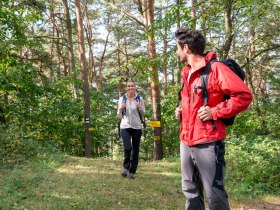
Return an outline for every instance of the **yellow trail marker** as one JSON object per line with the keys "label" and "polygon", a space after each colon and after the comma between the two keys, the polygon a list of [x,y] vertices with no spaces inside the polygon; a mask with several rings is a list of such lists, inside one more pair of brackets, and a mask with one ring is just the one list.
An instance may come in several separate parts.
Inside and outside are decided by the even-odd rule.
{"label": "yellow trail marker", "polygon": [[160,140],[160,136],[154,136],[154,139],[155,141]]}
{"label": "yellow trail marker", "polygon": [[153,127],[161,127],[160,122],[161,121],[150,121],[150,126]]}

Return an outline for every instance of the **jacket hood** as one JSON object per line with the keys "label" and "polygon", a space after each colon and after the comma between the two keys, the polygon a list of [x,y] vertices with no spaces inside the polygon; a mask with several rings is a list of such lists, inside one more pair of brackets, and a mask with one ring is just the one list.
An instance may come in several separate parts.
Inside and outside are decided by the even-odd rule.
{"label": "jacket hood", "polygon": [[[198,71],[200,70],[208,64],[206,63],[208,63],[213,59],[217,59],[216,53],[214,52],[207,52],[203,55],[205,60],[203,61],[202,59],[202,62],[200,62],[199,68],[194,71]],[[188,73],[191,68],[191,67],[189,64],[183,68],[182,75],[183,77],[187,77]]]}
{"label": "jacket hood", "polygon": [[213,59],[217,59],[216,53],[214,52],[206,52],[204,58],[205,58],[205,62],[206,64],[212,60]]}

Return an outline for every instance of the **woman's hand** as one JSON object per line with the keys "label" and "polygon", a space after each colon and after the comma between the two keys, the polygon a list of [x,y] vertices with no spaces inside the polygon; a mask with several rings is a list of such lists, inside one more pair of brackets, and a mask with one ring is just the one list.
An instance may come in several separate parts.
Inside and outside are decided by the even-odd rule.
{"label": "woman's hand", "polygon": [[175,116],[176,120],[181,120],[182,107],[181,109],[181,107],[177,107],[175,111]]}
{"label": "woman's hand", "polygon": [[140,102],[137,101],[136,104],[136,106],[138,110],[142,110],[142,106]]}
{"label": "woman's hand", "polygon": [[122,110],[126,108],[126,103],[122,103],[119,109]]}

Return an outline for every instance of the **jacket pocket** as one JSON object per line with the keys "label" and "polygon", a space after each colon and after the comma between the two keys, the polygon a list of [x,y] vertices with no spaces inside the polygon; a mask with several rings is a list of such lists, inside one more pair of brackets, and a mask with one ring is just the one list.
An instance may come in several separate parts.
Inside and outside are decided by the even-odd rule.
{"label": "jacket pocket", "polygon": [[196,139],[201,139],[206,138],[209,134],[207,130],[206,123],[206,122],[201,121],[198,116],[197,114],[195,124],[193,127],[194,131],[194,135]]}

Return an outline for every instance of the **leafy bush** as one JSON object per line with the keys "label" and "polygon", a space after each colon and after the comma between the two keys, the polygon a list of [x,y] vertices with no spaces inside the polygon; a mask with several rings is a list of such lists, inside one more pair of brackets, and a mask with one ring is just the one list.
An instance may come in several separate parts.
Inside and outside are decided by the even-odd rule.
{"label": "leafy bush", "polygon": [[280,147],[278,141],[280,140],[278,139],[267,136],[259,136],[250,134],[239,137],[235,137],[231,136],[227,141],[226,159],[228,160],[227,169],[228,173],[227,177],[231,192],[234,191],[234,194],[245,194],[256,195],[261,194],[265,192],[275,192],[279,189],[280,185],[279,164],[279,151]]}
{"label": "leafy bush", "polygon": [[161,101],[162,109],[162,113],[163,135],[163,142],[164,154],[168,157],[176,155],[180,154],[179,153],[179,145],[180,141],[179,134],[180,123],[175,118],[175,114],[176,104],[178,100],[178,87],[177,85],[169,87],[170,91]]}
{"label": "leafy bush", "polygon": [[39,156],[44,153],[53,153],[58,152],[57,148],[50,144],[43,145],[43,144],[33,139],[28,138],[24,132],[21,127],[13,125],[8,127],[4,126],[0,126],[0,158],[1,156],[0,164],[10,167],[14,167],[16,165],[20,164],[29,159],[39,155]]}
{"label": "leafy bush", "polygon": [[9,163],[16,164],[21,162],[27,158],[36,154],[38,150],[37,149],[38,144],[36,144],[36,142],[29,139],[25,139],[24,137],[24,133],[19,128],[15,126],[13,126],[6,128],[4,127],[0,127],[0,151],[1,163]]}

